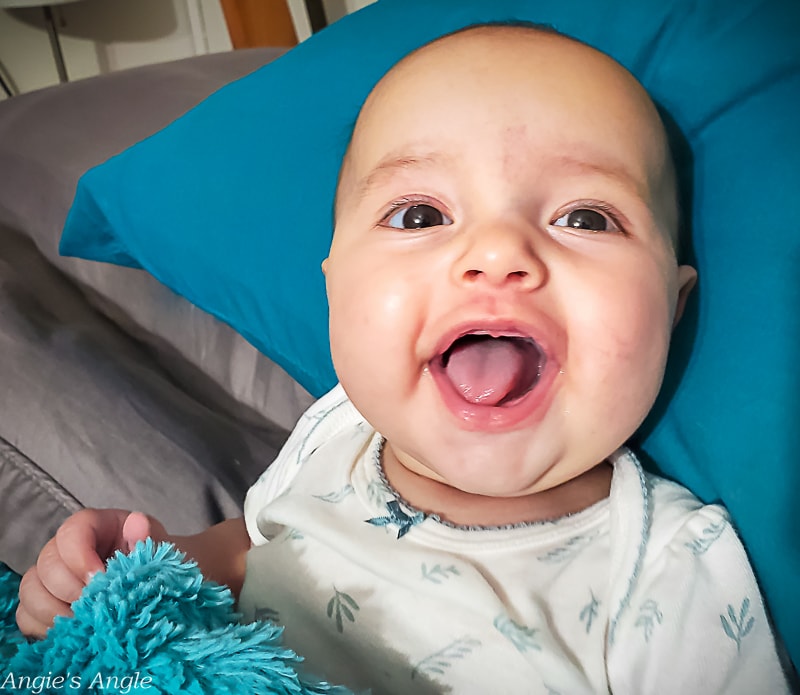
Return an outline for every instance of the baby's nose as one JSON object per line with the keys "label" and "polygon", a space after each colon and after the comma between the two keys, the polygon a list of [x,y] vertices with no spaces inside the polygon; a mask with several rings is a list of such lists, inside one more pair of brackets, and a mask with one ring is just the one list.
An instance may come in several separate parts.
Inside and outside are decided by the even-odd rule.
{"label": "baby's nose", "polygon": [[465,248],[455,268],[457,279],[464,283],[473,284],[481,282],[496,286],[506,286],[519,291],[529,291],[537,288],[546,282],[548,272],[546,264],[534,245],[534,235],[528,230],[512,225],[498,226],[473,231],[465,241]]}

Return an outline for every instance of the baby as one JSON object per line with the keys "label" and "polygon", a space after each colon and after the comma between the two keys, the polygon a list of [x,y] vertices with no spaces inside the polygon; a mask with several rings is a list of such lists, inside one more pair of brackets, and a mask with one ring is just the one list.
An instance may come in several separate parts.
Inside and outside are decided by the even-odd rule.
{"label": "baby", "polygon": [[634,454],[623,446],[652,407],[662,380],[671,333],[695,280],[695,270],[678,264],[676,186],[665,134],[655,107],[637,81],[614,60],[577,41],[529,25],[472,27],[432,42],[405,58],[380,81],[362,107],[340,175],[333,243],[324,265],[329,300],[331,350],[340,384],[305,413],[280,455],[248,493],[243,519],[227,521],[196,536],[172,538],[156,519],[120,510],[85,510],[68,519],[22,580],[18,624],[28,634],[41,636],[115,549],[128,549],[143,536],[172,541],[197,561],[206,575],[233,587],[245,618],[273,620],[286,626],[285,642],[305,657],[308,669],[331,680],[378,693],[779,693],[788,691],[768,619],[747,557],[723,508],[703,505],[684,488],[644,472]]}

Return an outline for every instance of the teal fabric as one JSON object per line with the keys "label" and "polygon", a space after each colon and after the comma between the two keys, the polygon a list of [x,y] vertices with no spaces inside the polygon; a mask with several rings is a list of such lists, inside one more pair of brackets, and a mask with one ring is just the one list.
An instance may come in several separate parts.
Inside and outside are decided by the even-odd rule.
{"label": "teal fabric", "polygon": [[218,92],[165,130],[88,173],[81,180],[62,240],[62,253],[144,268],[176,291],[233,326],[316,395],[336,383],[328,350],[326,304],[320,265],[330,240],[332,205],[338,166],[361,102],[375,82],[404,54],[433,38],[472,23],[516,19],[547,23],[614,56],[640,79],[663,110],[671,128],[685,196],[688,258],[699,268],[700,282],[677,334],[663,395],[640,434],[639,442],[652,466],[687,485],[705,500],[721,500],[729,507],[748,549],[778,625],[796,663],[800,663],[800,507],[794,501],[800,491],[797,346],[800,342],[800,237],[797,212],[800,199],[800,2],[789,0],[383,0],[331,26],[275,62]]}
{"label": "teal fabric", "polygon": [[283,627],[266,622],[241,623],[230,590],[205,579],[197,566],[169,544],[156,545],[150,540],[139,542],[128,556],[118,551],[108,562],[107,570],[94,576],[72,607],[73,617],[59,617],[43,639],[28,643],[16,628],[14,615],[20,578],[0,562],[0,689],[29,695],[98,692],[119,695],[130,693],[182,693],[188,695],[238,695],[244,693],[269,693],[275,695],[353,695],[350,691],[303,673],[302,658],[282,644]]}
{"label": "teal fabric", "polygon": [[2,684],[5,677],[2,667],[7,664],[25,641],[16,625],[16,610],[18,603],[18,593],[21,577],[15,573],[4,563],[0,561],[0,684]]}

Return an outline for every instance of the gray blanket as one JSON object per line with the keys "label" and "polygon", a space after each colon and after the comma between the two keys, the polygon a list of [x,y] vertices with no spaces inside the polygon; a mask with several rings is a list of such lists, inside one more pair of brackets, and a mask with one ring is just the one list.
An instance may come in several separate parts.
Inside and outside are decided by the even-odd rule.
{"label": "gray blanket", "polygon": [[21,572],[34,561],[39,549],[68,514],[83,506],[116,506],[154,513],[175,533],[189,533],[229,516],[239,515],[245,490],[271,460],[287,434],[281,427],[244,423],[197,400],[175,383],[150,352],[93,308],[71,281],[48,263],[28,238],[0,225],[0,495],[0,561]]}

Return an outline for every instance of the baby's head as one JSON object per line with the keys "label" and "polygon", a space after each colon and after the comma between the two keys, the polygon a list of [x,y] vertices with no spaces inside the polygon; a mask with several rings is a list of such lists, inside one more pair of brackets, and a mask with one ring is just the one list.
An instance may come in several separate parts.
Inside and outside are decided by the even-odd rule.
{"label": "baby's head", "polygon": [[622,66],[588,46],[555,33],[529,27],[492,25],[472,28],[439,39],[404,58],[375,86],[359,116],[340,178],[333,244],[324,266],[329,297],[331,350],[337,374],[351,400],[387,441],[387,451],[408,469],[466,492],[511,498],[551,488],[593,469],[632,435],[651,407],[662,382],[671,331],[694,279],[694,270],[676,263],[677,208],[674,176],[662,123],[646,92]]}

